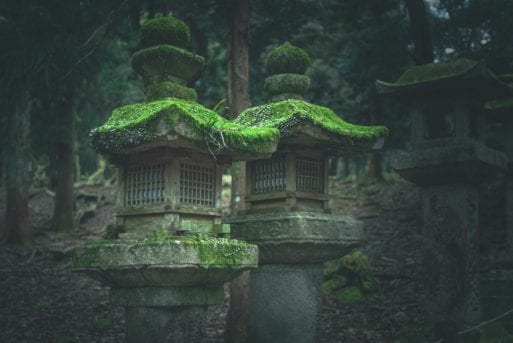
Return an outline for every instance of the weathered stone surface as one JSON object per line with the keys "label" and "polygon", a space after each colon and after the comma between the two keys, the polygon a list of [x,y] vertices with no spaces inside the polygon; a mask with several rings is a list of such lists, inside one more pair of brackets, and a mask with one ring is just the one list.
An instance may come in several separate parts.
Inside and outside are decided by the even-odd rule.
{"label": "weathered stone surface", "polygon": [[322,281],[322,264],[273,264],[271,265],[263,265],[251,273],[250,304],[249,342],[268,343],[292,343],[315,342],[317,331],[317,317],[320,312],[321,298],[319,285]]}
{"label": "weathered stone surface", "polygon": [[274,212],[270,213],[249,214],[227,220],[231,225],[233,236],[258,245],[260,252],[259,258],[260,264],[277,263],[283,264],[288,263],[316,263],[334,259],[344,255],[359,244],[363,238],[363,224],[351,218],[329,214],[310,212]]}
{"label": "weathered stone surface", "polygon": [[502,153],[487,147],[482,144],[468,140],[462,140],[449,139],[445,140],[438,140],[431,143],[432,148],[427,142],[425,148],[416,150],[400,152],[394,157],[392,164],[393,168],[404,178],[419,185],[429,185],[459,183],[477,183],[501,169],[506,169],[507,157]]}
{"label": "weathered stone surface", "polygon": [[424,224],[423,230],[424,242],[423,247],[424,271],[426,287],[426,301],[427,309],[433,323],[442,322],[456,322],[460,329],[465,325],[473,325],[479,322],[480,318],[478,255],[478,192],[477,187],[470,185],[442,185],[425,187],[422,192],[422,201]]}
{"label": "weathered stone surface", "polygon": [[160,307],[183,306],[201,306],[218,304],[222,304],[224,299],[224,294],[222,286],[213,287],[201,286],[199,287],[158,287],[136,288],[116,288],[111,290],[110,295],[110,299],[112,303],[123,306],[136,307]]}
{"label": "weathered stone surface", "polygon": [[165,308],[159,307],[127,307],[126,312],[126,342],[131,343],[153,342],[174,343],[200,343],[205,341],[206,335],[206,306],[198,306],[194,307],[169,307]]}
{"label": "weathered stone surface", "polygon": [[258,263],[258,250],[256,246],[220,239],[210,238],[197,243],[179,239],[159,242],[149,240],[140,242],[119,240],[98,242],[76,249],[74,256],[74,265],[77,271],[84,272],[90,276],[111,286],[118,287],[158,287],[196,285],[220,285],[250,268],[256,268]]}

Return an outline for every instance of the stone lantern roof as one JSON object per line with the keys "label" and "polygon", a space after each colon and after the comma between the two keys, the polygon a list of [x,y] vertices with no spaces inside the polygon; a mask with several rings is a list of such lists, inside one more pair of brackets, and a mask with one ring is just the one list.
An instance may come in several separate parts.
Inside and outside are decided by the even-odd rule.
{"label": "stone lantern roof", "polygon": [[189,43],[189,29],[182,21],[169,17],[162,17],[149,20],[141,27],[141,49],[132,56],[132,68],[143,77],[148,102],[125,106],[114,110],[106,123],[91,132],[92,143],[96,149],[112,158],[158,148],[181,148],[210,153],[221,158],[225,161],[267,157],[275,150],[279,134],[277,129],[268,127],[250,128],[234,123],[222,117],[215,112],[195,102],[196,91],[186,86],[199,75],[204,62],[202,57],[185,50]]}
{"label": "stone lantern roof", "polygon": [[492,71],[488,69],[483,61],[476,61],[468,59],[459,59],[451,62],[443,63],[434,63],[411,67],[404,72],[396,81],[391,83],[377,80],[376,85],[379,94],[394,94],[412,98],[410,96],[420,96],[437,94],[443,92],[467,94],[471,92],[476,95],[481,99],[489,99],[511,94],[513,88],[499,79]]}
{"label": "stone lantern roof", "polygon": [[338,115],[328,108],[309,103],[304,100],[303,95],[309,88],[310,81],[308,76],[303,75],[310,63],[310,59],[305,51],[290,44],[286,43],[271,51],[267,57],[266,62],[267,71],[270,75],[265,81],[265,88],[271,97],[272,103],[246,109],[234,120],[234,124],[239,124],[246,127],[264,129],[278,129],[280,136],[280,145],[287,145],[302,146],[312,149],[321,150],[330,155],[364,152],[370,149],[378,149],[382,147],[384,137],[388,134],[388,130],[381,126],[366,126],[354,125],[346,122]]}

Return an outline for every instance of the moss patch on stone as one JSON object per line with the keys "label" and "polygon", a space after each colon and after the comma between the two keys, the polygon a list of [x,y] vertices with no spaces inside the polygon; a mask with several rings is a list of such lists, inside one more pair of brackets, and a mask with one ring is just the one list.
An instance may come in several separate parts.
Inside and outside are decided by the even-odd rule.
{"label": "moss patch on stone", "polygon": [[[94,241],[76,249],[73,255],[73,263],[76,268],[102,268],[104,263],[108,263],[110,267],[117,264],[120,268],[127,264],[144,265],[160,264],[163,262],[155,260],[155,253],[160,251],[159,248],[170,248],[175,251],[183,251],[179,256],[183,256],[183,261],[177,261],[187,265],[195,262],[198,266],[204,268],[237,266],[251,260],[256,248],[248,243],[238,240],[205,236],[163,236],[155,235],[140,241],[118,240],[108,240]],[[142,251],[148,251],[147,259]],[[190,251],[194,251],[192,257]],[[135,254],[140,257],[134,258]],[[164,251],[172,251],[168,249]]]}
{"label": "moss patch on stone", "polygon": [[355,251],[337,260],[326,263],[324,273],[324,280],[321,287],[323,294],[336,301],[343,303],[351,303],[365,301],[375,301],[381,299],[382,295],[367,257],[360,251]]}
{"label": "moss patch on stone", "polygon": [[270,95],[273,95],[287,93],[294,93],[302,95],[307,91],[310,85],[310,79],[308,76],[296,74],[276,74],[278,75],[273,75],[265,79],[264,88]]}
{"label": "moss patch on stone", "polygon": [[487,110],[501,110],[512,109],[513,107],[513,98],[506,98],[508,99],[503,99],[490,101],[486,103],[485,102],[484,108]]}
{"label": "moss patch on stone", "polygon": [[204,58],[188,51],[171,45],[157,45],[159,46],[150,47],[136,52],[132,57],[132,67],[136,72],[144,77],[150,77],[159,74],[170,74],[176,77],[189,81],[199,73],[204,63]]}
{"label": "moss patch on stone", "polygon": [[[195,103],[180,99],[171,98],[152,102],[129,105],[114,110],[111,116],[105,124],[91,132],[92,145],[101,153],[114,153],[146,143],[166,138],[168,131],[179,126],[185,126],[191,138],[202,144],[211,140],[223,140],[231,150],[246,152],[265,152],[273,150],[279,139],[279,131],[271,127],[245,127],[225,119],[213,111]],[[164,123],[168,130],[162,129]]]}
{"label": "moss patch on stone", "polygon": [[282,45],[272,50],[266,57],[266,69],[270,75],[292,73],[299,74],[303,74],[311,64],[311,59],[305,51],[287,42]]}
{"label": "moss patch on stone", "polygon": [[165,44],[174,45],[178,47],[186,48],[188,46],[190,39],[190,31],[188,27],[184,22],[173,17],[166,16],[164,17],[160,17],[148,20],[141,27],[141,45],[144,47],[148,47],[156,45]]}
{"label": "moss patch on stone", "polygon": [[367,140],[379,138],[387,135],[388,131],[386,127],[378,126],[363,126],[350,124],[344,121],[330,109],[312,104],[299,100],[294,100],[290,99],[247,109],[240,114],[234,121],[235,123],[250,127],[269,128],[278,128],[282,134],[286,134],[292,127],[305,122],[309,122],[322,128],[332,134],[337,135],[343,138]]}
{"label": "moss patch on stone", "polygon": [[148,101],[153,101],[168,98],[176,98],[183,99],[189,101],[195,101],[197,97],[197,94],[195,90],[172,82],[167,81],[149,85],[146,90],[146,96]]}

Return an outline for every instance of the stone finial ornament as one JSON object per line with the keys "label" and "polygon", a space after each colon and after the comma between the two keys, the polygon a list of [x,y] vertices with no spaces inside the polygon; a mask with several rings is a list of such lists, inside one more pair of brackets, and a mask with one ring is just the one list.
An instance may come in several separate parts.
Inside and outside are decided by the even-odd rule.
{"label": "stone finial ornament", "polygon": [[173,17],[160,17],[146,21],[141,28],[141,49],[132,56],[132,68],[143,77],[146,89],[146,94],[148,101],[169,98],[177,98],[191,101],[195,101],[197,96],[195,90],[186,86],[190,82],[198,76],[204,64],[204,58],[186,50],[190,40],[190,31],[185,23]]}
{"label": "stone finial ornament", "polygon": [[310,86],[310,78],[304,74],[311,63],[310,57],[305,51],[287,42],[282,45],[272,50],[266,57],[266,67],[267,71],[270,76],[265,79],[264,88],[271,97],[272,101],[278,101],[288,99],[293,99],[304,100],[304,95]]}

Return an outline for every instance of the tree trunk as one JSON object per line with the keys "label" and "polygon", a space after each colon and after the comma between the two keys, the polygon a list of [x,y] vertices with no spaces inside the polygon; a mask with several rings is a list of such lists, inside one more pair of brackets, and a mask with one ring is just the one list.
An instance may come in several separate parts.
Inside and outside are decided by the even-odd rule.
{"label": "tree trunk", "polygon": [[[249,89],[249,0],[234,0],[232,3],[233,15],[230,51],[230,65],[229,92],[231,112],[233,116],[237,116],[241,111],[250,106]],[[226,330],[226,341],[230,343],[241,342],[245,342],[247,337],[247,330],[249,303],[249,272],[245,272],[230,283],[230,306],[228,314]],[[232,164],[231,209],[231,214],[236,216],[237,212],[244,209],[245,169],[245,162],[241,162]]]}
{"label": "tree trunk", "polygon": [[429,17],[429,13],[424,0],[406,0],[407,9],[409,14],[410,30],[414,46],[414,58],[417,65],[429,63],[432,63],[434,59],[433,44],[432,40],[431,27]]}
{"label": "tree trunk", "polygon": [[7,192],[5,225],[0,233],[0,241],[7,243],[17,243],[30,244],[33,240],[32,228],[29,220],[28,199],[31,176],[30,141],[30,120],[31,102],[29,90],[23,90],[19,96],[15,100],[16,102],[14,111],[8,116],[8,136],[5,156],[6,176],[6,184]]}
{"label": "tree trunk", "polygon": [[73,98],[72,92],[66,92],[60,100],[56,110],[58,132],[55,144],[56,164],[56,191],[54,211],[54,228],[59,232],[71,231],[75,228],[74,209],[75,196],[74,195],[74,160],[75,128]]}

